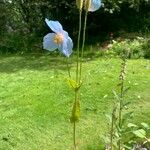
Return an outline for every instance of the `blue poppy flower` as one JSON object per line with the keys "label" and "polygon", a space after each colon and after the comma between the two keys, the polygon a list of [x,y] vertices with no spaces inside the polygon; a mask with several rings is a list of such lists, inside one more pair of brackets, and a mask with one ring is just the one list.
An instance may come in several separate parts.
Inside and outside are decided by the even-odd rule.
{"label": "blue poppy flower", "polygon": [[67,32],[63,30],[62,26],[58,21],[54,21],[46,19],[45,20],[46,23],[54,33],[48,33],[43,39],[43,48],[50,51],[55,51],[53,50],[57,49],[61,52],[66,56],[68,57],[70,56],[72,52],[73,44],[72,40],[69,36]]}
{"label": "blue poppy flower", "polygon": [[88,11],[93,12],[97,10],[101,7],[102,3],[101,5],[101,0],[90,0],[91,2],[90,3],[90,7],[89,5]]}

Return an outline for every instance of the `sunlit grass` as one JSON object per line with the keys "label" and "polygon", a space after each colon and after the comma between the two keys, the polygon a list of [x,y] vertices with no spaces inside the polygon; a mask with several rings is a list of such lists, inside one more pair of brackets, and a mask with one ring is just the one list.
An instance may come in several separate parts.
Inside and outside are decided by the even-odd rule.
{"label": "sunlit grass", "polygon": [[[69,120],[74,96],[72,91],[67,84],[66,79],[68,77],[65,57],[54,57],[47,55],[33,56],[35,55],[18,56],[14,56],[0,56],[0,134],[0,149],[5,150],[9,150],[13,149],[18,150],[22,149],[25,150],[48,150],[46,149],[55,150],[70,150],[72,147],[72,126]],[[83,86],[81,90],[82,93],[81,98],[81,118],[77,128],[77,140],[80,150],[98,150],[102,144],[102,136],[106,134],[107,128],[105,114],[111,111],[114,100],[112,92],[113,89],[117,90],[118,78],[120,66],[120,60],[111,58],[98,58],[92,59],[86,58],[84,64]],[[129,60],[127,66],[127,71],[128,75],[126,81],[126,85],[131,87],[126,97],[126,101],[131,101],[130,109],[134,109],[134,118],[130,121],[138,123],[145,121],[150,123],[150,100],[149,102],[150,96],[149,92],[150,86],[150,60],[139,59],[137,60]],[[71,59],[70,64],[72,75],[75,70],[75,61]]]}

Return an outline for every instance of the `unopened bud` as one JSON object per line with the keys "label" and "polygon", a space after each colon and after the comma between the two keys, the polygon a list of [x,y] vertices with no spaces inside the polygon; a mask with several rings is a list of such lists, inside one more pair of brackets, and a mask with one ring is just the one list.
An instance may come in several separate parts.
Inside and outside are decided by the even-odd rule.
{"label": "unopened bud", "polygon": [[85,0],[85,2],[84,6],[86,11],[88,11],[91,5],[91,0]]}
{"label": "unopened bud", "polygon": [[81,10],[82,10],[83,4],[83,0],[76,0],[76,4],[78,9]]}

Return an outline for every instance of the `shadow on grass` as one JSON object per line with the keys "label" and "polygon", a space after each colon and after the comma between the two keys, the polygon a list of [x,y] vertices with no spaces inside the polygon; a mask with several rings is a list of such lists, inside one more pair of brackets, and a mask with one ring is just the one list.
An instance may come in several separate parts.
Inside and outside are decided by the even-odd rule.
{"label": "shadow on grass", "polygon": [[[103,142],[102,141],[98,143],[96,142],[98,141],[94,141],[93,143],[86,145],[88,146],[84,149],[87,150],[105,150],[105,147]],[[103,144],[102,145],[102,143],[103,143]]]}
{"label": "shadow on grass", "polygon": [[[58,55],[58,53],[51,54],[51,53],[46,54],[40,53],[39,54],[35,54],[13,55],[0,55],[0,72],[3,73],[8,73],[17,72],[17,71],[25,69],[30,70],[45,70],[52,69],[65,70],[69,69],[67,67],[67,58],[63,56]],[[93,60],[101,56],[94,54],[96,53],[91,53],[87,52],[89,53],[85,53],[84,58],[85,58],[84,60],[85,62]],[[68,59],[69,67],[75,66],[76,57],[72,57]]]}
{"label": "shadow on grass", "polygon": [[[0,72],[3,73],[8,73],[17,72],[17,71],[26,69],[27,70],[45,70],[52,69],[65,70],[69,69],[67,67],[67,58],[58,56],[59,55],[55,56],[40,54],[39,55],[35,54],[33,56],[33,54],[31,55],[1,55],[0,58]],[[73,65],[72,60],[69,60],[69,66],[71,67]]]}

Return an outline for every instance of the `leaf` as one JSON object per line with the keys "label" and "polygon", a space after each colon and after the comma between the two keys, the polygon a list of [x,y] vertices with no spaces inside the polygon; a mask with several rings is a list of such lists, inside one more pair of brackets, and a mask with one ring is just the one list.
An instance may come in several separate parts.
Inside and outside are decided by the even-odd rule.
{"label": "leaf", "polygon": [[68,82],[69,86],[75,90],[78,90],[81,86],[82,85],[78,83],[74,80],[70,79],[68,79]]}
{"label": "leaf", "polygon": [[134,133],[137,137],[141,138],[145,138],[146,136],[146,131],[144,129],[141,129],[133,131],[133,135]]}
{"label": "leaf", "polygon": [[113,89],[113,93],[116,99],[119,100],[120,100],[120,98],[114,90]]}
{"label": "leaf", "polygon": [[122,117],[122,124],[125,124],[126,121],[130,119],[131,119],[131,118],[133,114],[133,112],[129,112],[125,113]]}
{"label": "leaf", "polygon": [[132,123],[128,123],[128,125],[127,125],[129,128],[134,127],[138,127],[138,126]]}
{"label": "leaf", "polygon": [[125,102],[127,103],[123,103],[123,108],[127,109],[129,107],[126,107],[132,103],[130,102]]}
{"label": "leaf", "polygon": [[149,129],[150,129],[150,126],[146,123],[142,122],[141,124],[144,128]]}
{"label": "leaf", "polygon": [[111,115],[107,114],[105,116],[107,117],[109,122],[111,123],[112,122],[112,118]]}
{"label": "leaf", "polygon": [[123,92],[123,94],[126,94],[129,89],[131,88],[129,87],[127,87]]}
{"label": "leaf", "polygon": [[79,121],[80,115],[80,105],[79,101],[78,101],[74,102],[74,104],[72,110],[72,115],[70,119],[71,122],[73,123]]}

